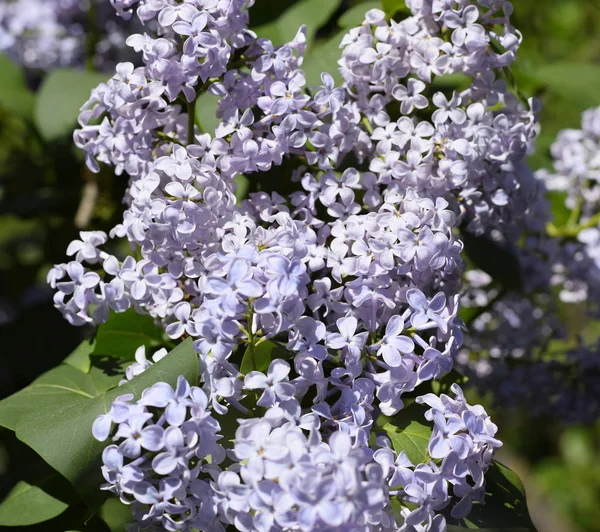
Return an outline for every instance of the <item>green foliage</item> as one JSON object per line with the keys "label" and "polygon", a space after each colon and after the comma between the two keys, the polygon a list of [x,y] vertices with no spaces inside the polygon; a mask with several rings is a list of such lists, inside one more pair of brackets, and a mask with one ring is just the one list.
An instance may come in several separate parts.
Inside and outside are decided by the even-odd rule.
{"label": "green foliage", "polygon": [[15,65],[5,56],[0,54],[0,92],[0,106],[24,118],[28,119],[32,118],[35,99],[34,95],[26,85],[22,69]]}
{"label": "green foliage", "polygon": [[339,45],[346,31],[344,30],[335,34],[325,41],[319,42],[309,49],[305,57],[302,67],[305,73],[308,87],[316,86],[321,84],[321,74],[324,72],[331,74],[337,84],[341,84],[342,78],[338,71],[331,68],[332,65],[336,65],[340,57],[340,50]]}
{"label": "green foliage", "polygon": [[136,349],[142,345],[148,347],[156,347],[162,343],[162,333],[150,316],[138,314],[133,308],[123,313],[113,314],[105,324],[100,325],[95,340],[94,354],[133,360]]}
{"label": "green foliage", "polygon": [[345,29],[350,29],[361,25],[364,21],[366,12],[372,9],[381,9],[383,3],[379,0],[367,0],[369,1],[362,2],[352,7],[340,16],[338,23],[339,26]]}
{"label": "green foliage", "polygon": [[545,64],[534,70],[530,75],[538,81],[542,85],[549,88],[554,93],[565,96],[574,101],[579,102],[579,107],[591,107],[600,104],[600,96],[598,93],[598,87],[600,87],[600,65],[582,64],[574,64],[569,62],[559,63]]}
{"label": "green foliage", "polygon": [[381,2],[383,9],[387,15],[391,18],[397,17],[399,15],[404,15],[400,18],[403,18],[407,15],[410,15],[410,11],[406,5],[405,0],[382,0]]}
{"label": "green foliage", "polygon": [[98,512],[99,515],[109,528],[111,532],[123,532],[126,528],[126,524],[131,521],[131,511],[130,507],[121,503],[119,499],[114,498],[110,498],[101,506]]}
{"label": "green foliage", "polygon": [[218,98],[206,92],[197,97],[195,109],[196,117],[196,122],[202,132],[208,132],[212,134],[220,121],[216,115],[218,107]]}
{"label": "green foliage", "polygon": [[524,487],[518,475],[498,461],[494,461],[486,474],[486,493],[485,504],[474,504],[472,512],[465,519],[458,521],[448,516],[449,531],[458,532],[467,528],[484,530],[490,532],[494,531],[515,532],[535,532],[535,528],[529,516]]}
{"label": "green foliage", "polygon": [[297,32],[301,24],[306,25],[307,29],[307,38],[309,45],[312,43],[318,29],[322,27],[329,19],[339,6],[340,0],[329,0],[325,2],[322,0],[305,0],[303,1],[294,3],[282,13],[280,17],[273,21],[263,25],[253,28],[260,36],[270,39],[275,46],[280,45],[290,41]]}
{"label": "green foliage", "polygon": [[557,512],[574,523],[579,529],[592,531],[597,530],[598,520],[598,502],[600,498],[600,424],[590,427],[572,427],[563,433],[559,441],[559,456],[543,459],[535,473],[535,478],[541,488],[542,492]]}
{"label": "green foliage", "polygon": [[84,373],[89,373],[91,366],[91,360],[90,356],[94,353],[95,345],[95,340],[90,339],[86,339],[62,362]]}
{"label": "green foliage", "polygon": [[24,526],[31,525],[49,520],[63,513],[68,507],[68,505],[46,493],[39,486],[31,485],[27,482],[21,481],[15,485],[8,495],[0,504],[0,526]]}
{"label": "green foliage", "polygon": [[274,342],[270,341],[265,341],[255,347],[248,346],[244,354],[240,366],[240,372],[245,375],[252,371],[259,371],[266,373],[272,360],[278,358],[289,358],[289,353],[283,348]]}
{"label": "green foliage", "polygon": [[114,399],[121,394],[132,393],[138,397],[144,389],[159,381],[168,382],[175,387],[178,376],[183,375],[192,383],[196,382],[198,371],[197,356],[192,347],[192,341],[188,338],[164,358],[132,381],[115,389],[122,376],[122,368],[111,359],[96,359],[88,375],[66,364],[49,371],[28,387],[0,403],[0,424],[14,431],[18,438],[34,450],[52,467],[70,481],[90,506],[97,506],[104,497],[98,488],[101,482],[99,460],[104,444],[93,439],[90,426],[98,415],[105,413]]}
{"label": "green foliage", "polygon": [[100,83],[106,81],[111,75],[102,73],[63,69],[59,69],[51,72],[44,80],[38,92],[35,110],[35,122],[42,137],[47,140],[53,140],[72,135],[73,128],[76,124],[80,108],[89,98],[91,90]]}
{"label": "green foliage", "polygon": [[399,412],[397,415],[391,418],[386,416],[380,415],[377,421],[377,427],[389,437],[396,452],[404,451],[411,462],[415,465],[429,461],[428,460],[427,446],[432,432],[431,424],[426,424],[424,417],[424,413],[428,408],[416,403],[412,403]]}

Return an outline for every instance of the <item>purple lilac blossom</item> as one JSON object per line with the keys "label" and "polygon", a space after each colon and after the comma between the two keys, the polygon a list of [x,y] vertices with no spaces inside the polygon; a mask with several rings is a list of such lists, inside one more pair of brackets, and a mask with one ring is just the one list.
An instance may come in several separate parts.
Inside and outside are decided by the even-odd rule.
{"label": "purple lilac blossom", "polygon": [[[420,384],[448,374],[464,336],[458,315],[463,268],[458,225],[479,233],[517,225],[527,210],[536,186],[523,160],[536,131],[536,106],[520,102],[499,76],[514,60],[521,36],[510,24],[510,2],[460,1],[447,11],[431,1],[407,2],[412,16],[388,23],[382,10],[369,10],[362,25],[349,31],[341,42],[341,88],[327,73],[310,93],[301,67],[307,45],[305,27],[279,48],[248,29],[250,0],[112,1],[120,15],[156,25],[158,31],[130,35],[126,43],[142,56],[143,66],[120,63],[113,78],[95,88],[82,109],[74,138],[92,172],[106,165],[129,178],[123,220],[107,236],[126,239],[138,252],[122,261],[99,249],[107,235],[84,236],[69,248],[76,260],[54,267],[47,278],[56,291],[55,304],[72,324],[99,323],[131,307],[150,316],[174,339],[190,336],[199,358],[201,390],[181,381],[175,391],[166,382],[153,385],[136,404],[122,397],[94,424],[94,436],[106,440],[113,422],[122,427],[104,462],[108,488],[132,505],[134,520],[143,528],[222,530],[228,523],[240,530],[446,530],[441,510],[450,505],[456,518],[467,514],[472,501],[482,502],[485,473],[496,446],[495,429],[481,407],[469,407],[457,387],[456,399],[424,397],[434,426],[430,448],[438,459],[414,466],[385,443],[370,446],[379,414],[396,415],[404,406],[403,396],[418,397]],[[262,174],[289,161],[297,163],[289,174],[294,193],[254,192],[237,205],[236,177],[260,182]],[[267,371],[242,372],[239,353],[268,341],[279,342],[288,359],[273,359]],[[204,90],[219,98],[215,135],[201,132],[190,116],[197,96]],[[432,78],[458,72],[471,76],[472,86],[448,99],[441,92],[429,96]],[[233,441],[224,442],[233,465],[220,469],[217,418],[242,415]],[[399,520],[390,508],[392,498],[407,502]],[[435,118],[424,120],[422,110],[435,105]],[[499,42],[505,52],[492,52],[491,42]],[[137,457],[129,463],[121,447]]]}

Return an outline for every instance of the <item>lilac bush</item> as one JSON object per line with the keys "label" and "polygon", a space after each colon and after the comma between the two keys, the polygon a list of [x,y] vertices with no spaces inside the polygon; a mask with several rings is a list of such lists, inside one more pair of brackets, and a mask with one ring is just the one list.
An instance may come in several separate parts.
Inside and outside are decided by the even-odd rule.
{"label": "lilac bush", "polygon": [[[56,306],[72,325],[99,324],[128,309],[151,316],[174,343],[190,338],[199,361],[196,383],[180,376],[175,389],[167,382],[155,382],[137,398],[129,392],[117,397],[90,429],[99,441],[113,440],[102,452],[104,487],[132,508],[132,530],[314,530],[354,530],[445,531],[447,520],[462,520],[485,499],[486,475],[498,446],[497,429],[481,405],[469,406],[451,368],[464,342],[465,326],[459,315],[464,268],[459,228],[475,234],[515,234],[539,201],[539,181],[524,162],[537,132],[537,102],[523,99],[511,83],[510,73],[522,36],[510,23],[511,3],[502,0],[406,1],[411,15],[397,23],[375,8],[341,39],[338,66],[343,82],[337,86],[332,73],[322,73],[320,87],[308,87],[302,67],[308,43],[304,26],[279,47],[248,28],[253,0],[110,0],[119,17],[137,19],[145,33],[131,33],[125,41],[138,55],[139,63],[119,62],[111,79],[97,86],[81,110],[74,140],[92,173],[106,166],[128,181],[123,220],[108,233],[87,231],[66,250],[71,262],[54,266],[48,276]],[[207,133],[195,116],[199,96],[206,92],[218,99],[218,127]],[[427,433],[419,454],[403,447],[401,426],[406,415]],[[127,387],[154,365],[140,349],[122,384]],[[467,76],[468,88],[445,95],[437,81],[448,75]],[[133,253],[122,260],[110,253],[109,239],[126,239]],[[272,191],[261,186],[280,167],[285,177]],[[159,351],[153,359],[167,365],[172,356]],[[240,191],[245,180],[251,186],[248,196]],[[269,361],[260,359],[268,346]]]}

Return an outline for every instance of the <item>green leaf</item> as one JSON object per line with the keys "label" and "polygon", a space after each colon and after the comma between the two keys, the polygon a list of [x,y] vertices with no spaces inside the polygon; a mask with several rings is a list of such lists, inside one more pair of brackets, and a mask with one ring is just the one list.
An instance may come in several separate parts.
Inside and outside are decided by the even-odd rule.
{"label": "green leaf", "polygon": [[[94,398],[104,391],[117,385],[122,376],[122,372],[112,375],[105,375],[103,369],[98,367],[93,368],[89,375],[67,364],[63,364],[47,372],[34,381],[31,385],[0,402],[0,425],[11,430],[15,431],[20,420],[26,419],[37,410],[46,406],[46,401],[50,400],[56,408],[68,408],[71,400],[82,398]],[[115,373],[112,367],[110,372]]]}
{"label": "green leaf", "polygon": [[89,339],[85,339],[63,362],[63,363],[71,366],[85,373],[89,373],[91,366],[91,360],[90,355],[94,352],[95,346],[95,340]]}
{"label": "green leaf", "polygon": [[397,415],[391,418],[386,416],[380,415],[377,421],[378,430],[385,432],[390,439],[394,449],[397,453],[404,451],[413,464],[416,465],[427,461],[428,457],[427,447],[432,433],[432,429],[425,421],[424,414],[428,407],[416,403],[412,403],[399,412]]}
{"label": "green leaf", "polygon": [[266,373],[272,360],[277,358],[281,358],[285,359],[289,358],[289,353],[282,347],[276,343],[271,341],[265,341],[252,349],[248,347],[245,352],[240,367],[240,372],[245,375],[246,375],[252,371],[259,371]]}
{"label": "green leaf", "polygon": [[346,11],[338,20],[338,24],[343,28],[353,28],[361,25],[365,19],[366,12],[372,9],[381,9],[383,3],[379,0],[371,0],[364,2],[362,2]]}
{"label": "green leaf", "polygon": [[94,355],[103,355],[130,360],[134,360],[135,350],[143,344],[146,348],[158,346],[162,343],[162,329],[155,325],[153,319],[149,316],[136,313],[134,309],[130,309],[123,313],[112,313],[107,323],[100,325],[96,337]]}
{"label": "green leaf", "polygon": [[27,526],[49,520],[61,514],[67,509],[68,505],[61,501],[51,496],[38,486],[32,485],[23,481],[19,481],[13,488],[6,497],[0,504],[0,526]]}
{"label": "green leaf", "polygon": [[275,46],[281,45],[293,39],[302,24],[307,25],[307,39],[309,43],[312,43],[318,29],[322,27],[329,19],[337,9],[340,3],[339,0],[306,0],[295,3],[290,7],[278,18],[272,22],[256,27],[252,28],[259,36],[270,39]]}
{"label": "green leaf", "polygon": [[550,191],[546,193],[546,198],[550,201],[554,224],[558,227],[562,227],[567,224],[570,216],[570,210],[566,207],[565,202],[567,196],[567,192]]}
{"label": "green leaf", "polygon": [[[578,106],[586,108],[600,104],[600,95],[597,88],[600,87],[600,66],[591,64],[583,64],[554,62],[550,64],[545,64],[534,70],[528,74],[539,82],[546,86],[548,90],[571,100],[578,102]],[[572,123],[570,127],[575,127],[578,125]]]}
{"label": "green leaf", "polygon": [[406,16],[410,15],[410,10],[407,8],[405,0],[382,0],[381,4],[385,12],[389,17],[393,17],[399,14]]}
{"label": "green leaf", "polygon": [[242,201],[246,198],[249,188],[250,182],[248,178],[243,174],[239,174],[239,175],[235,177],[236,189],[236,193],[235,191],[238,206],[241,206]]}
{"label": "green leaf", "polygon": [[35,110],[35,122],[43,138],[47,140],[52,140],[70,136],[76,124],[80,108],[89,98],[92,89],[102,82],[106,82],[111,75],[104,73],[64,69],[58,69],[51,72],[44,80],[38,94]]}
{"label": "green leaf", "polygon": [[130,392],[139,398],[142,391],[156,382],[163,381],[175,386],[178,377],[182,375],[193,384],[197,382],[198,370],[197,356],[192,347],[193,342],[189,339],[183,342],[163,359],[130,382],[115,389],[104,389],[110,381],[110,377],[96,367],[87,375],[67,365],[63,365],[50,371],[20,393],[20,402],[27,401],[26,415],[21,415],[16,426],[16,436],[33,449],[50,465],[70,481],[90,506],[98,505],[104,497],[98,488],[102,481],[100,470],[100,457],[105,444],[92,438],[91,429],[95,417],[106,412],[116,397]]}
{"label": "green leaf", "polygon": [[31,119],[33,115],[33,111],[35,103],[35,97],[26,84],[22,69],[13,63],[9,58],[4,55],[0,54],[0,93],[0,106],[7,110],[27,119]]}
{"label": "green leaf", "polygon": [[132,521],[131,507],[122,503],[118,498],[109,498],[100,508],[98,512],[99,515],[107,525],[112,532],[123,532],[126,528],[126,524]]}
{"label": "green leaf", "polygon": [[471,512],[464,520],[456,520],[449,516],[445,516],[449,525],[448,530],[454,532],[459,532],[465,529],[477,529],[489,532],[536,532],[528,512],[524,486],[516,473],[496,460],[492,464],[485,476],[486,480],[486,495],[484,504],[474,504]]}
{"label": "green leaf", "polygon": [[219,103],[219,99],[206,91],[198,97],[196,101],[195,111],[196,115],[196,121],[202,131],[209,133],[213,136],[217,125],[222,121],[216,116]]}
{"label": "green leaf", "polygon": [[340,43],[346,32],[345,30],[335,34],[323,43],[317,43],[306,52],[302,66],[307,82],[306,86],[311,87],[321,85],[321,74],[326,71],[333,77],[337,85],[342,84],[342,79],[337,67],[337,63],[341,57]]}

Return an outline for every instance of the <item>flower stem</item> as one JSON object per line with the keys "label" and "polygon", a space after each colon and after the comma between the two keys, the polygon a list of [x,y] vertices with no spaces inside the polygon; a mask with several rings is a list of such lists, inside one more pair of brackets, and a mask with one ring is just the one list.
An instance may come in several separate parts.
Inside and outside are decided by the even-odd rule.
{"label": "flower stem", "polygon": [[187,144],[189,145],[194,143],[195,137],[195,119],[196,97],[192,102],[188,102],[187,108],[188,116],[188,129]]}

